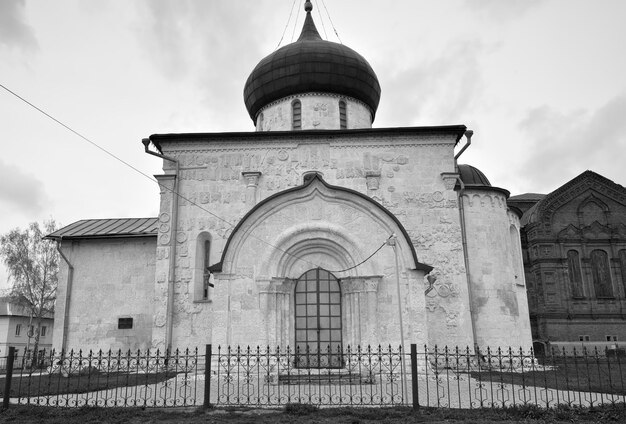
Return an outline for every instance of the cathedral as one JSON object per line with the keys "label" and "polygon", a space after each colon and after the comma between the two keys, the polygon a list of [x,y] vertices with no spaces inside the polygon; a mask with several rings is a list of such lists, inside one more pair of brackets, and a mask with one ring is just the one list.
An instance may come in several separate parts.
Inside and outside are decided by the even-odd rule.
{"label": "cathedral", "polygon": [[[144,151],[163,163],[163,173],[156,176],[160,190],[160,214],[154,218],[81,220],[46,236],[58,243],[62,257],[55,315],[54,344],[56,348],[170,349],[213,345],[288,346],[319,352],[327,348],[387,344],[398,345],[531,348],[532,341],[520,237],[520,209],[507,207],[508,190],[493,186],[480,170],[456,161],[471,141],[472,132],[463,125],[373,128],[381,91],[377,76],[365,58],[347,46],[322,39],[313,21],[310,1],[305,3],[306,18],[299,38],[262,59],[244,84],[244,98],[255,132],[156,134],[142,140]],[[328,366],[336,365],[332,355],[326,356]]]}

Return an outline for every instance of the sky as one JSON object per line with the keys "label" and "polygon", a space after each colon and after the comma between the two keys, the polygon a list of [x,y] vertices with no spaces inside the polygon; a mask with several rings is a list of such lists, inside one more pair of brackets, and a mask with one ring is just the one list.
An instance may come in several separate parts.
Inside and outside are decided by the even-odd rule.
{"label": "sky", "polygon": [[[527,192],[548,193],[588,169],[626,186],[626,0],[326,0],[314,2],[313,18],[323,38],[349,46],[365,57],[376,71],[383,91],[375,122],[375,128],[463,124],[475,131],[471,146],[458,160],[482,169],[494,186],[508,189],[513,195]],[[141,139],[155,133],[255,131],[243,102],[243,84],[255,65],[278,47],[297,40],[304,17],[302,0],[0,0],[0,83],[149,177],[162,171],[160,160],[144,153]],[[158,215],[158,189],[156,183],[81,138],[0,88],[0,234],[51,218],[64,225],[87,218],[149,217]],[[6,271],[0,267],[0,288],[6,285]]]}

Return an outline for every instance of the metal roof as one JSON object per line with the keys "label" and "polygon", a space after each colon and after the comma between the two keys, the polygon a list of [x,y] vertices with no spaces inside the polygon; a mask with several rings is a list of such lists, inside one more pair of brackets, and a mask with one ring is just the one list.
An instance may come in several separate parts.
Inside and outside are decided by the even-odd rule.
{"label": "metal roof", "polygon": [[460,177],[465,185],[478,185],[491,187],[491,184],[487,178],[484,173],[477,168],[473,166],[465,164],[459,164],[458,166]]}
{"label": "metal roof", "polygon": [[512,196],[508,199],[511,201],[538,201],[546,197],[546,194],[534,193],[525,193],[513,196]]}
{"label": "metal roof", "polygon": [[95,219],[81,220],[60,229],[46,236],[45,239],[77,239],[100,238],[133,237],[148,237],[157,235],[158,218],[122,218],[118,219]]}

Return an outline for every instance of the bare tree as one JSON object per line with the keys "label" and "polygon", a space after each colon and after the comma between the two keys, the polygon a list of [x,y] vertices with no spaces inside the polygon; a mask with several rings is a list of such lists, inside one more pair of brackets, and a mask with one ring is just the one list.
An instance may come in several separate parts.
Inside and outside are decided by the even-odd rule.
{"label": "bare tree", "polygon": [[[45,235],[51,233],[57,229],[56,221],[52,219],[43,222],[43,232],[38,222],[32,222],[25,231],[18,228],[14,229],[0,237],[0,256],[7,267],[10,285],[9,296],[11,303],[19,305],[28,313],[30,320],[28,332],[29,340],[34,337],[33,355],[31,365],[35,366],[38,350],[42,318],[51,316],[54,311],[54,304],[56,297],[59,257],[55,244],[51,241],[42,239]],[[31,324],[35,320],[35,325]]]}

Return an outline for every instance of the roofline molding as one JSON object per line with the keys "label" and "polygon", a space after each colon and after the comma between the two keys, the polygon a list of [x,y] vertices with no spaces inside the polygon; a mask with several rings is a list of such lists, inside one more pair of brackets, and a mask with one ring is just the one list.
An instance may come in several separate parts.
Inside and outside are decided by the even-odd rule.
{"label": "roofline molding", "polygon": [[325,143],[334,138],[344,138],[348,136],[359,138],[364,138],[372,136],[380,137],[397,135],[456,135],[455,146],[459,142],[468,128],[464,125],[449,125],[443,126],[399,127],[377,128],[349,129],[330,130],[326,129],[322,130],[276,131],[232,132],[210,133],[177,133],[155,134],[150,135],[149,139],[158,151],[162,153],[162,143],[173,143],[193,141],[212,142],[230,141],[241,142],[261,140],[269,140],[274,141],[288,139],[298,140],[304,138],[308,139],[313,138],[324,139]]}

